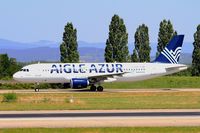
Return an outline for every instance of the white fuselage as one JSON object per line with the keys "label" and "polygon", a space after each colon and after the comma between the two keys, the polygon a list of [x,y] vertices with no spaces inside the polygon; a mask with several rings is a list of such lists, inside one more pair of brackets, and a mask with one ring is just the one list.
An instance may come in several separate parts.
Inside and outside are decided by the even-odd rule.
{"label": "white fuselage", "polygon": [[158,76],[165,75],[177,72],[183,70],[187,69],[187,66],[182,64],[152,63],[44,63],[34,64],[23,67],[21,71],[18,72],[13,75],[14,79],[18,81],[30,83],[69,83],[72,78],[99,78],[103,77],[103,81],[101,82],[123,81],[131,81],[142,80]]}

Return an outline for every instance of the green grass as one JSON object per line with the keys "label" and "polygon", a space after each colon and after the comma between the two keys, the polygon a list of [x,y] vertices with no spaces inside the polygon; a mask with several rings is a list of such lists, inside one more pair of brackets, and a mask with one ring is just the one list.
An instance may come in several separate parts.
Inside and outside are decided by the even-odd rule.
{"label": "green grass", "polygon": [[117,82],[107,83],[103,84],[105,88],[123,89],[131,89],[148,88],[200,88],[200,77],[181,76],[180,76],[165,76],[157,78],[142,81],[132,82]]}
{"label": "green grass", "polygon": [[[0,110],[89,110],[106,109],[104,110],[111,109],[187,109],[200,109],[200,92],[143,92],[139,92],[113,93],[115,92],[110,93],[106,92],[100,93],[83,93],[78,93],[52,93],[48,94],[48,93],[44,94],[40,93],[22,94],[17,94],[18,98],[16,102],[9,102],[11,103],[3,102],[0,103]],[[75,102],[71,103],[69,101],[72,96],[74,101]],[[3,94],[0,94],[0,100],[3,101]]]}
{"label": "green grass", "polygon": [[200,131],[200,127],[122,127],[124,128],[118,127],[114,127],[116,128],[30,128],[6,129],[0,129],[0,133],[199,133]]}
{"label": "green grass", "polygon": [[15,102],[17,99],[17,94],[15,93],[5,93],[4,95],[3,93],[3,98],[2,102]]}

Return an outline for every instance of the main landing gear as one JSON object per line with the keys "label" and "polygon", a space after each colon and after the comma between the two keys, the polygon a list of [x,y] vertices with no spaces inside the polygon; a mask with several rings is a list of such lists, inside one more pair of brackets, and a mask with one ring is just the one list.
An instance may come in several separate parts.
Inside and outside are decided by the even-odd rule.
{"label": "main landing gear", "polygon": [[97,89],[98,92],[102,92],[104,88],[101,86],[96,87],[95,85],[91,85],[90,90],[92,91],[96,91]]}

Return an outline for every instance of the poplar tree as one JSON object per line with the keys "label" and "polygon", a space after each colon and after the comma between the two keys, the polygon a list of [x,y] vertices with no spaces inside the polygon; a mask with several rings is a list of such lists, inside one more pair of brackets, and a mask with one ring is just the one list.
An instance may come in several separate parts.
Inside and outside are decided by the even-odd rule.
{"label": "poplar tree", "polygon": [[172,24],[170,20],[167,21],[165,18],[164,20],[160,22],[160,26],[158,36],[158,40],[157,51],[156,55],[158,56],[169,42],[175,34],[176,36],[177,34],[177,33],[174,29]]}
{"label": "poplar tree", "polygon": [[113,55],[113,47],[112,46],[108,41],[107,39],[105,51],[105,56],[104,54],[105,58],[105,61],[108,62],[114,62]]}
{"label": "poplar tree", "polygon": [[194,48],[192,56],[192,75],[195,76],[200,76],[200,25],[198,25],[197,28],[197,30],[194,34],[194,40],[193,44]]}
{"label": "poplar tree", "polygon": [[131,61],[134,62],[138,62],[138,58],[136,48],[135,50],[134,48],[133,53],[131,56]]}
{"label": "poplar tree", "polygon": [[72,63],[79,62],[79,54],[78,50],[77,35],[77,30],[74,28],[72,23],[67,23],[67,24],[64,29],[63,37],[63,41],[60,46],[60,60],[61,62],[65,62]]}
{"label": "poplar tree", "polygon": [[109,26],[109,36],[106,42],[106,45],[104,57],[106,62],[125,62],[129,61],[130,58],[128,48],[128,34],[126,30],[126,27],[124,23],[123,19],[121,19],[118,15],[114,15],[112,18],[111,22]]}
{"label": "poplar tree", "polygon": [[[148,27],[144,24],[140,25],[137,29],[135,33],[135,49],[138,55],[138,61],[141,62],[150,62],[150,51],[151,49],[149,39]],[[133,53],[134,55],[134,50]]]}

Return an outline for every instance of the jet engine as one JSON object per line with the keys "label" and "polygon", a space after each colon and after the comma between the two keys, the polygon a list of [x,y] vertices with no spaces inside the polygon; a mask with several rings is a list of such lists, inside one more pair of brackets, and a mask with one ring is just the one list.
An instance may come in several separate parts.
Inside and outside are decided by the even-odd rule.
{"label": "jet engine", "polygon": [[87,88],[87,87],[89,84],[89,80],[85,78],[72,78],[70,82],[70,84],[71,88],[76,89]]}

